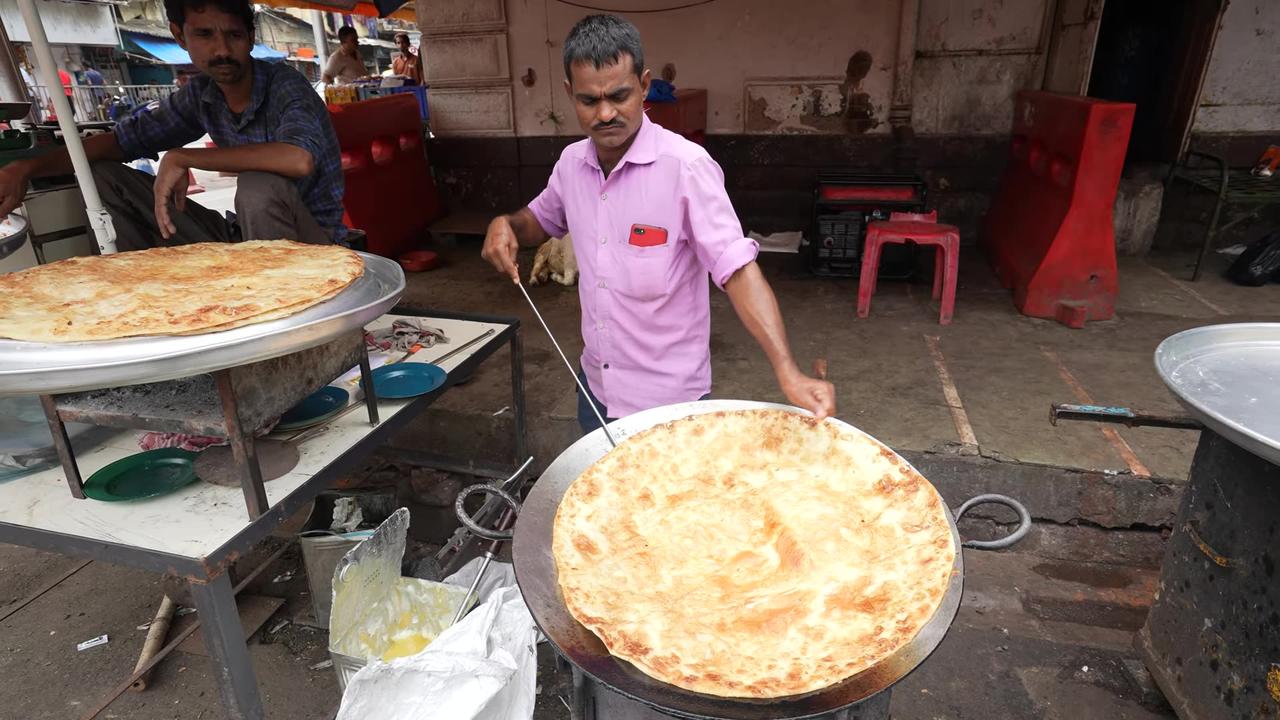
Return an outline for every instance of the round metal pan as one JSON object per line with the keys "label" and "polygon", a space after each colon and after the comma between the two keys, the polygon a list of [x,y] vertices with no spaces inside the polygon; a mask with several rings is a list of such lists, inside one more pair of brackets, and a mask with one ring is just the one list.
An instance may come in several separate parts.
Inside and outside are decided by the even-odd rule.
{"label": "round metal pan", "polygon": [[[594,633],[577,622],[567,610],[560,592],[556,567],[552,553],[552,529],[559,504],[570,483],[611,448],[602,431],[598,429],[572,445],[547,468],[525,501],[516,525],[512,549],[516,577],[523,597],[541,631],[562,655],[588,675],[617,692],[677,717],[746,720],[768,720],[806,718],[825,714],[859,702],[896,683],[926,659],[943,638],[958,609],[962,595],[963,565],[960,539],[950,510],[946,510],[956,554],[950,583],[936,612],[915,638],[880,663],[836,685],[807,694],[767,700],[723,698],[689,691],[651,678],[627,662],[613,656]],[[608,425],[618,441],[651,427],[684,417],[726,410],[775,409],[801,413],[796,407],[771,403],[731,400],[711,400],[660,407],[623,418]]]}
{"label": "round metal pan", "polygon": [[1280,323],[1242,323],[1207,326],[1184,331],[1165,339],[1156,349],[1154,357],[1158,373],[1169,388],[1197,419],[1231,442],[1273,463],[1280,464]]}
{"label": "round metal pan", "polygon": [[406,287],[403,271],[395,261],[361,252],[365,267],[363,275],[333,298],[288,317],[214,333],[182,336],[150,336],[95,342],[48,344],[0,339],[0,396],[64,393],[176,379],[265,360],[314,347],[367,324],[394,307]]}
{"label": "round metal pan", "polygon": [[15,222],[11,232],[0,237],[0,259],[7,257],[24,245],[27,239],[28,223],[25,217],[17,213],[13,213],[7,217]]}

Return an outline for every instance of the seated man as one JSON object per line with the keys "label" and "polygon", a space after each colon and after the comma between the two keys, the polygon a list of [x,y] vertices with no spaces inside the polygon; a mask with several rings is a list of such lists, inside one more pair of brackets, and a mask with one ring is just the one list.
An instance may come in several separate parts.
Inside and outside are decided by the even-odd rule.
{"label": "seated man", "polygon": [[[118,249],[124,251],[169,244],[257,239],[288,239],[311,243],[345,243],[342,201],[344,186],[337,138],[322,100],[303,76],[285,64],[271,64],[249,57],[254,44],[253,10],[247,0],[165,0],[172,34],[201,73],[151,111],[121,120],[112,132],[86,138],[84,145],[102,201],[114,221]],[[72,173],[68,152],[62,149],[0,167],[0,216],[8,213],[22,202],[30,178]],[[217,212],[186,202],[189,168],[238,173],[234,225]],[[154,157],[166,150],[154,178],[121,164],[142,157]],[[182,147],[208,133],[218,147],[191,149]]]}

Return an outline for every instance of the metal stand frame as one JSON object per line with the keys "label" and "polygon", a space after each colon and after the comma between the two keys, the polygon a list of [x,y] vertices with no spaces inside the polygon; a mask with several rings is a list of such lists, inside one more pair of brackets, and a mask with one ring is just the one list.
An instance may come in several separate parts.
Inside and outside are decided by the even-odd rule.
{"label": "metal stand frame", "polygon": [[[472,315],[395,307],[390,314],[502,324],[506,326],[462,361],[440,388],[415,399],[391,419],[378,425],[372,432],[291,493],[271,506],[262,497],[259,515],[250,515],[250,524],[207,557],[191,557],[0,522],[0,541],[73,556],[95,559],[159,573],[171,573],[188,580],[204,631],[205,642],[214,666],[219,693],[227,717],[233,720],[262,720],[264,713],[255,675],[249,657],[228,572],[235,561],[253,549],[295,513],[307,505],[339,477],[357,467],[394,433],[407,425],[453,385],[453,376],[467,376],[504,344],[512,345],[512,386],[517,438],[516,469],[525,456],[525,407],[520,320],[513,318]],[[41,397],[74,495],[80,486],[78,469],[52,396]],[[362,363],[367,397],[372,397],[367,355]],[[252,438],[240,438],[245,459],[252,458]],[[246,484],[246,499],[262,485]],[[370,421],[378,423],[377,408],[370,406]]]}
{"label": "metal stand frame", "polygon": [[[260,462],[257,455],[254,428],[245,427],[241,410],[241,396],[244,391],[237,379],[237,367],[211,372],[220,404],[223,426],[222,430],[229,442],[235,463],[242,471],[241,482],[249,519],[257,519],[269,509]],[[84,413],[59,407],[59,396],[41,395],[41,401],[71,493],[76,499],[84,499],[83,480],[65,426],[66,420],[121,426],[116,418],[109,420],[102,414]],[[362,336],[356,340],[360,345],[358,356],[360,379],[371,426],[378,423],[377,397],[373,386],[369,361]],[[138,422],[136,427],[144,428],[150,425],[146,422]],[[198,432],[197,428],[183,428],[183,432]],[[117,407],[113,414],[121,414]]]}

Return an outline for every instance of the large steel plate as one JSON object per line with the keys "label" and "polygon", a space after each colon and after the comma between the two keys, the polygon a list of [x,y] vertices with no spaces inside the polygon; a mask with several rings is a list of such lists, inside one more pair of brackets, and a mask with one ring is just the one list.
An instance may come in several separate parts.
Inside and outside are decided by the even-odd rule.
{"label": "large steel plate", "polygon": [[1165,339],[1155,351],[1155,365],[1162,379],[1183,404],[1204,424],[1230,441],[1271,462],[1280,464],[1280,323],[1238,323],[1207,326],[1184,331]]}
{"label": "large steel plate", "polygon": [[[950,584],[932,618],[911,641],[880,663],[828,688],[802,695],[765,700],[724,698],[690,691],[653,679],[627,662],[612,656],[597,636],[573,618],[562,599],[552,548],[553,523],[560,502],[572,481],[611,449],[602,430],[597,430],[570,446],[546,469],[523,504],[515,529],[512,550],[516,577],[527,606],[541,631],[563,656],[595,680],[624,695],[676,717],[745,720],[770,720],[808,718],[829,713],[866,699],[896,683],[926,659],[940,643],[955,616],[961,600],[963,573],[961,545],[953,516],[946,510],[956,554]],[[618,441],[655,425],[690,416],[728,410],[773,409],[804,414],[801,409],[781,404],[732,400],[711,400],[665,406],[644,411],[609,424],[610,429]],[[861,434],[866,434],[838,420],[829,419]]]}
{"label": "large steel plate", "polygon": [[55,344],[0,339],[0,396],[66,393],[176,379],[265,360],[317,346],[364,325],[386,313],[397,303],[405,288],[404,271],[392,260],[360,252],[365,268],[363,275],[333,298],[288,317],[209,334],[181,336],[149,336],[105,341]]}

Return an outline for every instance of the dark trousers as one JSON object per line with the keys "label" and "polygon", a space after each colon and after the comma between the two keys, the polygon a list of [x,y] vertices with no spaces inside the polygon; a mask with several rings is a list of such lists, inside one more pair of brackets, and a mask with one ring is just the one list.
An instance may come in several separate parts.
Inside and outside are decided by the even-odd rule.
{"label": "dark trousers", "polygon": [[[587,397],[583,396],[581,390],[577,390],[578,398],[577,418],[580,426],[581,434],[584,436],[601,427],[600,423],[592,410]],[[586,388],[591,402],[593,402],[605,419],[606,423],[611,423],[618,418],[609,416],[608,410],[596,397],[592,391],[584,371],[580,370],[578,374],[582,387]],[[706,400],[710,398],[710,394],[706,394],[698,400]]]}
{"label": "dark trousers", "polygon": [[[292,180],[279,175],[261,172],[245,172],[238,175],[235,202],[236,225],[232,225],[221,213],[205,208],[188,198],[185,211],[170,210],[177,231],[174,237],[163,243],[169,245],[261,239],[266,240],[287,239],[314,244],[330,244],[332,235],[315,221]],[[111,216],[117,237],[117,248],[122,251],[145,249],[162,244],[155,213],[154,177],[117,162],[92,163],[92,171],[104,206]]]}

